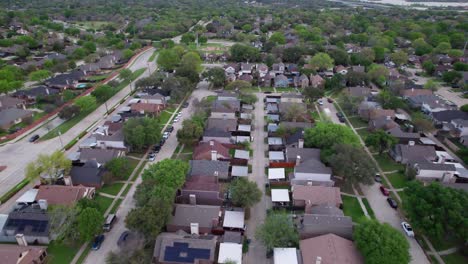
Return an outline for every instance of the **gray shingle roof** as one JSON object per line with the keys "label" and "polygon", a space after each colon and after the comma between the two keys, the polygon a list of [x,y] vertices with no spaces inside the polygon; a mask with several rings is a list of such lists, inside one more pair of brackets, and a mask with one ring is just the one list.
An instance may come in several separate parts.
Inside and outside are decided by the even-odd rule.
{"label": "gray shingle roof", "polygon": [[190,168],[189,175],[192,176],[216,176],[222,179],[227,179],[229,175],[229,162],[223,161],[201,160],[191,160],[190,163]]}
{"label": "gray shingle roof", "polygon": [[219,219],[219,213],[221,210],[220,206],[199,205],[177,204],[175,206],[175,213],[170,222],[171,225],[184,226],[190,227],[190,223],[198,223],[199,227],[210,228],[214,227],[213,223],[215,219]]}

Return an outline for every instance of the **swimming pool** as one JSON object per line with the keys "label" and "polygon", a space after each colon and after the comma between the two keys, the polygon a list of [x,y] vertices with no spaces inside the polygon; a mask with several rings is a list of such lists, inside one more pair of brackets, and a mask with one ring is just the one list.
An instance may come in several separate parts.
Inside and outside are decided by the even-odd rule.
{"label": "swimming pool", "polygon": [[78,89],[86,88],[88,85],[86,84],[79,84],[75,87]]}

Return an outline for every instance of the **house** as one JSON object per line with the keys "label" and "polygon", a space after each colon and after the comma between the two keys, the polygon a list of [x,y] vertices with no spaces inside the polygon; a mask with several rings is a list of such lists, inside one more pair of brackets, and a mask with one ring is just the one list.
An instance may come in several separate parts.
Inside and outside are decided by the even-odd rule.
{"label": "house", "polygon": [[192,177],[199,176],[203,176],[214,177],[225,180],[229,178],[229,162],[225,161],[202,160],[189,160],[190,169],[188,175]]}
{"label": "house", "polygon": [[287,77],[285,75],[281,74],[279,75],[277,75],[274,79],[274,83],[275,87],[280,88],[284,88],[289,86],[289,81]]}
{"label": "house", "polygon": [[252,75],[248,74],[243,74],[239,76],[238,79],[246,82],[251,83],[253,79]]}
{"label": "house", "polygon": [[140,114],[144,115],[148,114],[152,116],[156,116],[159,115],[164,108],[165,107],[163,104],[145,103],[135,103],[130,106],[132,112],[140,113]]}
{"label": "house", "polygon": [[45,264],[47,261],[47,254],[46,247],[38,246],[15,245],[13,244],[0,244],[0,259],[2,264]]}
{"label": "house", "polygon": [[237,118],[208,118],[207,121],[206,130],[216,129],[221,131],[232,132],[236,131],[237,127]]}
{"label": "house", "polygon": [[346,75],[348,72],[347,68],[341,65],[339,65],[334,68],[334,72],[342,75]]}
{"label": "house", "polygon": [[317,74],[315,75],[311,74],[310,79],[310,84],[312,88],[320,88],[320,89],[324,88],[325,82],[325,81],[321,76]]}
{"label": "house", "polygon": [[349,95],[353,97],[363,97],[365,98],[371,95],[371,88],[367,87],[359,86],[356,86],[352,87],[347,87],[345,90],[345,92]]}
{"label": "house", "polygon": [[167,102],[166,103],[166,98],[162,95],[158,94],[154,94],[152,95],[145,95],[140,97],[140,101],[141,103],[154,104],[161,105],[165,106]]}
{"label": "house", "polygon": [[334,209],[330,214],[326,213],[322,214],[305,214],[299,217],[299,223],[297,228],[301,239],[305,239],[319,236],[329,234],[334,234],[343,238],[349,239],[353,239],[353,223],[351,217],[347,216],[344,216],[343,212],[335,207],[338,212],[340,213],[336,213]]}
{"label": "house", "polygon": [[303,89],[306,89],[304,88],[309,87],[310,81],[309,83],[309,79],[306,75],[302,74],[302,75],[294,77],[294,87],[299,87]]}
{"label": "house", "polygon": [[254,65],[250,63],[241,63],[240,68],[239,74],[240,76],[246,74],[251,75],[252,73],[252,69]]}
{"label": "house", "polygon": [[398,126],[386,130],[387,134],[389,134],[398,139],[400,144],[406,144],[410,141],[416,142],[417,141],[420,139],[420,135],[419,133],[415,133],[402,131],[400,127]]}
{"label": "house", "polygon": [[228,160],[230,159],[229,148],[226,147],[221,143],[215,140],[211,140],[207,142],[200,142],[195,148],[193,154],[193,159],[196,160]]}
{"label": "house", "polygon": [[19,90],[13,94],[13,96],[26,101],[27,103],[31,104],[35,103],[38,98],[43,98],[51,95],[55,95],[60,93],[60,91],[56,89],[52,89],[42,85],[40,86],[34,87],[30,89],[27,89]]}
{"label": "house", "polygon": [[65,73],[57,75],[44,81],[45,85],[49,87],[58,89],[62,90],[70,88],[76,88],[76,85],[77,87],[79,81],[85,76],[84,72],[77,70],[75,70],[68,73]]}
{"label": "house", "polygon": [[371,131],[375,131],[380,129],[385,130],[389,130],[400,126],[389,116],[382,116],[374,119],[371,119],[368,123],[368,130]]}
{"label": "house", "polygon": [[275,73],[271,72],[268,72],[264,77],[260,77],[259,80],[262,87],[271,87],[275,77],[276,76]]}
{"label": "house", "polygon": [[90,160],[94,160],[98,162],[99,164],[103,165],[115,158],[117,158],[122,157],[125,153],[124,151],[116,149],[105,149],[91,148],[88,148],[80,150],[79,155],[79,161],[84,163]]}
{"label": "house", "polygon": [[416,174],[416,179],[423,181],[436,181],[448,183],[455,183],[455,174],[457,174],[457,170],[454,164],[437,163],[433,163],[425,161],[420,162],[414,162],[413,164],[409,165],[415,170]]}
{"label": "house", "polygon": [[242,248],[242,244],[232,243],[220,243],[219,247],[218,258],[218,262],[219,264],[230,263],[242,264],[242,259],[243,253]]}
{"label": "house", "polygon": [[217,241],[217,237],[212,235],[206,235],[192,236],[188,233],[183,232],[171,233],[165,233],[165,232],[158,235],[156,239],[153,255],[152,263],[171,264],[214,264],[216,260],[215,260]]}
{"label": "house", "polygon": [[305,185],[292,185],[292,193],[293,205],[296,207],[304,208],[306,213],[310,213],[312,207],[320,205],[331,205],[341,209],[343,203],[340,192],[340,188],[336,187],[317,186]]}
{"label": "house", "polygon": [[217,100],[213,102],[211,110],[211,117],[216,118],[225,118],[229,119],[229,118],[233,119],[236,117],[236,113],[239,112],[241,108],[239,100]]}
{"label": "house", "polygon": [[278,104],[276,103],[267,103],[265,109],[265,110],[268,114],[277,113],[279,112]]}
{"label": "house", "polygon": [[290,64],[285,65],[285,69],[286,69],[289,75],[294,75],[298,76],[300,72],[299,73],[299,69],[297,65],[297,64],[290,63]]}
{"label": "house", "polygon": [[358,108],[358,114],[361,119],[368,121],[370,118],[370,112],[374,109],[382,108],[378,102],[363,100],[360,104]]}
{"label": "house", "polygon": [[234,74],[235,75],[240,69],[239,65],[235,63],[231,63],[233,64],[228,64],[224,66],[224,68],[226,75]]}
{"label": "house", "polygon": [[233,136],[232,136],[231,132],[215,128],[211,128],[213,129],[207,129],[205,130],[203,135],[202,142],[209,142],[214,140],[215,141],[225,144],[229,144],[233,142],[234,140]]}
{"label": "house", "polygon": [[269,70],[268,66],[262,63],[261,64],[257,64],[256,66],[256,70],[259,75],[260,79],[261,78],[267,75]]}
{"label": "house", "polygon": [[454,128],[454,134],[458,137],[464,136],[468,135],[468,119],[453,119],[452,121],[451,119],[451,124]]}
{"label": "house", "polygon": [[0,111],[0,128],[6,130],[15,125],[21,123],[24,119],[28,118],[32,118],[34,112],[33,111],[16,108],[9,108]]}
{"label": "house", "polygon": [[80,166],[76,165],[71,167],[70,174],[71,185],[82,185],[88,187],[100,188],[103,184],[103,180],[104,170],[101,165],[97,163],[98,162],[94,160],[90,160]]}
{"label": "house", "polygon": [[95,188],[91,187],[79,186],[74,186],[52,185],[40,185],[36,197],[36,201],[45,200],[48,205],[63,205],[68,206],[73,205],[77,202],[82,199],[93,199],[95,194]]}
{"label": "house", "polygon": [[431,90],[427,89],[417,89],[411,88],[413,89],[405,89],[400,91],[400,95],[404,98],[408,98],[416,96],[428,96],[433,95],[433,92]]}
{"label": "house", "polygon": [[17,98],[9,96],[0,96],[0,111],[12,108],[25,109],[25,103],[26,103],[24,99]]}
{"label": "house", "polygon": [[275,75],[284,74],[285,70],[285,64],[281,62],[282,63],[276,63],[272,65],[272,71]]}
{"label": "house", "polygon": [[312,182],[315,184],[331,186],[333,185],[333,181],[331,180],[331,176],[332,172],[330,168],[325,166],[320,159],[320,149],[306,148],[286,148],[286,161],[290,163],[295,163],[294,171],[290,177],[290,181],[292,185],[304,185]]}
{"label": "house", "polygon": [[393,120],[395,117],[395,111],[391,109],[387,109],[376,108],[369,110],[369,120],[374,120],[383,117],[388,117]]}
{"label": "house", "polygon": [[298,93],[284,93],[280,95],[282,96],[281,97],[280,102],[283,103],[287,103],[285,102],[292,103],[303,103],[303,98],[302,94]]}
{"label": "house", "polygon": [[167,225],[167,232],[177,232],[178,230],[182,230],[186,232],[190,232],[192,234],[210,234],[212,231],[220,226],[220,219],[222,211],[220,206],[202,205],[175,204],[175,212],[173,216]]}
{"label": "house", "polygon": [[289,133],[285,136],[284,137],[284,143],[287,149],[288,148],[303,148],[304,146],[304,129],[300,128],[296,128],[292,130],[294,132],[290,133]]}
{"label": "house", "polygon": [[334,234],[327,234],[316,237],[301,240],[299,245],[302,256],[303,263],[320,263],[340,264],[344,263],[349,264],[360,264],[364,263],[364,259],[352,241],[338,236]]}
{"label": "house", "polygon": [[102,148],[109,148],[123,150],[127,151],[127,147],[125,145],[124,140],[123,129],[119,129],[119,130],[112,134],[108,134],[102,135],[96,134],[93,136],[97,139],[96,140],[97,147]]}
{"label": "house", "polygon": [[274,248],[274,260],[273,264],[282,264],[286,263],[291,264],[297,264],[301,263],[297,260],[300,258],[300,252],[295,248]]}
{"label": "house", "polygon": [[389,152],[390,155],[394,160],[403,164],[413,163],[423,161],[431,161],[429,162],[435,161],[437,157],[436,152],[434,146],[428,145],[416,145],[411,140],[407,145],[399,144],[395,145]]}
{"label": "house", "polygon": [[29,244],[47,244],[50,242],[49,235],[49,217],[47,213],[47,203],[41,203],[40,205],[36,204],[23,206],[14,210],[8,214],[8,217],[3,227],[2,232],[4,236],[10,237],[14,237],[19,234],[23,235],[25,241]]}
{"label": "house", "polygon": [[216,205],[221,206],[223,203],[223,199],[221,191],[221,187],[218,182],[217,177],[213,176],[191,176],[185,183],[183,187],[180,191],[176,199],[178,203],[182,203],[196,205],[196,204],[207,205]]}
{"label": "house", "polygon": [[452,107],[448,105],[441,101],[441,99],[435,95],[431,94],[433,95],[419,95],[408,97],[407,100],[411,107],[416,108],[420,108],[424,113],[429,114],[433,113],[434,112],[438,112],[447,110],[451,110],[455,107]]}
{"label": "house", "polygon": [[458,110],[444,110],[446,111],[442,111],[431,113],[431,117],[433,121],[436,126],[442,126],[445,124],[451,123],[452,120],[458,120],[456,119],[464,120],[468,120],[468,113]]}

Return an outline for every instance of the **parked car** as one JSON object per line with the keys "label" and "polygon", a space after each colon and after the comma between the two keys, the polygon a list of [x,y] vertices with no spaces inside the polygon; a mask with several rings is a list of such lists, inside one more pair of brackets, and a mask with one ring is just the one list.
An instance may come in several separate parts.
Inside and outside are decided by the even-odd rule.
{"label": "parked car", "polygon": [[389,197],[388,199],[387,197],[387,201],[390,206],[395,209],[399,208],[398,207],[398,204],[397,203],[394,199]]}
{"label": "parked car", "polygon": [[383,195],[388,196],[389,196],[389,192],[382,184],[379,188]]}
{"label": "parked car", "polygon": [[159,152],[161,148],[161,147],[158,143],[158,145],[153,146],[153,149],[154,153],[159,153]]}
{"label": "parked car", "polygon": [[33,135],[29,140],[29,142],[32,142],[30,143],[34,142],[39,139],[40,136],[36,134],[37,135]]}
{"label": "parked car", "polygon": [[154,153],[150,153],[148,156],[148,160],[152,162],[155,161],[156,154]]}
{"label": "parked car", "polygon": [[130,232],[128,231],[124,231],[120,236],[117,242],[118,247],[119,246],[122,246],[127,240],[128,236],[129,238]]}
{"label": "parked car", "polygon": [[179,118],[183,115],[182,114],[181,112],[178,112],[176,116]]}
{"label": "parked car", "polygon": [[174,128],[174,127],[170,125],[170,126],[167,127],[165,131],[171,133],[173,132]]}
{"label": "parked car", "polygon": [[187,102],[183,103],[182,107],[185,108],[186,108],[190,105],[188,104],[190,103]]}
{"label": "parked car", "polygon": [[103,226],[103,230],[106,231],[110,231],[113,225],[117,219],[116,215],[114,214],[109,214],[107,217]]}
{"label": "parked car", "polygon": [[331,98],[327,98],[327,100],[329,103],[333,103],[333,99]]}
{"label": "parked car", "polygon": [[176,116],[173,120],[173,123],[177,123],[179,120],[178,116],[177,118]]}
{"label": "parked car", "polygon": [[159,143],[160,146],[163,146],[164,145],[166,140],[163,138],[162,138]]}
{"label": "parked car", "polygon": [[324,100],[320,99],[316,102],[318,102],[318,104],[322,106],[323,105],[323,101]]}
{"label": "parked car", "polygon": [[412,237],[414,237],[414,232],[410,224],[406,222],[402,222],[401,225],[407,236]]}
{"label": "parked car", "polygon": [[96,236],[92,245],[92,250],[99,250],[105,238],[106,237],[102,234],[97,236]]}
{"label": "parked car", "polygon": [[345,121],[344,114],[340,112],[337,112],[336,115],[338,118],[340,122],[344,123]]}
{"label": "parked car", "polygon": [[162,136],[163,139],[168,139],[170,134],[168,133],[170,132],[164,132]]}
{"label": "parked car", "polygon": [[378,173],[376,173],[374,178],[375,182],[381,183],[382,182],[382,178],[380,174]]}

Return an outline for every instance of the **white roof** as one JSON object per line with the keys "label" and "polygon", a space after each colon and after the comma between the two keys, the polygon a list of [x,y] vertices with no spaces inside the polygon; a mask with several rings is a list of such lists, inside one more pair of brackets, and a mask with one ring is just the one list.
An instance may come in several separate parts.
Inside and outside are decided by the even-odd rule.
{"label": "white roof", "polygon": [[282,138],[278,137],[269,137],[268,140],[268,145],[282,145]]}
{"label": "white roof", "polygon": [[287,189],[271,189],[271,194],[272,202],[288,202],[290,201],[289,194],[289,190]]}
{"label": "white roof", "polygon": [[252,114],[248,113],[241,113],[240,117],[242,118],[240,119],[251,119],[252,118]]}
{"label": "white roof", "polygon": [[130,112],[131,111],[131,107],[126,106],[121,108],[118,110],[118,113],[126,112]]}
{"label": "white roof", "polygon": [[285,264],[283,263],[292,264],[298,264],[297,253],[297,249],[295,248],[274,248],[274,264]]}
{"label": "white roof", "polygon": [[241,244],[233,243],[220,243],[218,258],[218,263],[224,263],[228,261],[232,261],[236,263],[237,264],[241,264],[242,262],[242,246]]}
{"label": "white roof", "polygon": [[239,143],[246,142],[250,142],[250,137],[248,136],[237,136],[236,138],[236,142]]}
{"label": "white roof", "polygon": [[436,143],[432,140],[426,137],[423,137],[419,139],[423,144],[428,145],[436,145]]}
{"label": "white roof", "polygon": [[285,169],[283,168],[269,168],[268,171],[268,179],[271,180],[280,179],[284,179],[285,177]]}
{"label": "white roof", "polygon": [[72,152],[68,154],[67,153],[67,158],[71,160],[71,161],[75,161],[79,160],[80,156],[80,152]]}
{"label": "white roof", "polygon": [[8,218],[8,214],[0,214],[0,230],[3,230],[4,225],[5,225]]}
{"label": "white roof", "polygon": [[405,114],[401,114],[395,113],[395,117],[398,119],[403,120],[409,120]]}
{"label": "white roof", "polygon": [[248,166],[232,166],[232,169],[231,176],[247,177],[248,175]]}
{"label": "white roof", "polygon": [[140,99],[136,98],[129,100],[128,105],[132,105],[133,104],[141,102],[140,101]]}
{"label": "white roof", "polygon": [[248,159],[250,158],[250,154],[249,151],[236,149],[234,154],[234,158],[243,159]]}
{"label": "white roof", "polygon": [[251,125],[239,124],[238,127],[238,131],[250,132],[251,130]]}
{"label": "white roof", "polygon": [[284,152],[280,151],[269,151],[269,160],[273,160],[282,161],[284,160]]}
{"label": "white roof", "polygon": [[278,129],[279,125],[275,123],[269,123],[267,129],[268,127],[268,131],[273,132],[274,132]]}
{"label": "white roof", "polygon": [[20,196],[16,201],[16,203],[33,203],[36,199],[36,197],[38,193],[38,189],[30,189]]}
{"label": "white roof", "polygon": [[226,210],[225,212],[223,224],[223,227],[234,228],[239,228],[243,229],[244,227],[244,218],[245,214],[244,211],[228,211]]}

